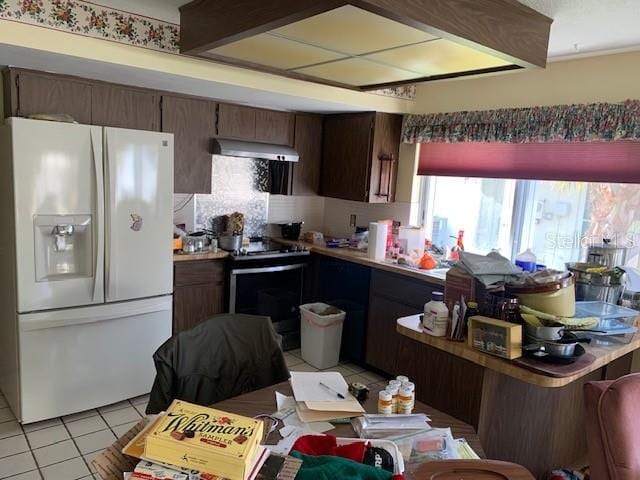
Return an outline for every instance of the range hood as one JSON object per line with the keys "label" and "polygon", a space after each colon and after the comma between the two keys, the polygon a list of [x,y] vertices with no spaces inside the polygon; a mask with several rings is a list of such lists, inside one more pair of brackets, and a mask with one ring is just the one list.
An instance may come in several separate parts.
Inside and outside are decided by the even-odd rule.
{"label": "range hood", "polygon": [[259,159],[270,160],[294,162],[298,162],[299,156],[296,150],[288,146],[230,139],[214,138],[213,145],[213,154],[218,155]]}

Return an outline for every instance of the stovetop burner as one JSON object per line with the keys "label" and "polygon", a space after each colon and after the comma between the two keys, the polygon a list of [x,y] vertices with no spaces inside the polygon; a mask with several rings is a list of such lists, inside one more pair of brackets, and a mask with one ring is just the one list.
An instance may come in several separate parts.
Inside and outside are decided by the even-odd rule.
{"label": "stovetop burner", "polygon": [[264,238],[249,242],[249,246],[243,248],[237,251],[232,252],[231,255],[235,260],[240,260],[254,257],[271,258],[275,258],[288,256],[309,255],[310,253],[306,247],[302,244],[296,245],[287,245],[268,238]]}

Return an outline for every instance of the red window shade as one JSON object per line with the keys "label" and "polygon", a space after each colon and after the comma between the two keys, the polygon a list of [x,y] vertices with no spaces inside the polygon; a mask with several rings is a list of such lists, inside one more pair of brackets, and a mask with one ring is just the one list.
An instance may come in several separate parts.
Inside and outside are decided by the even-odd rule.
{"label": "red window shade", "polygon": [[527,179],[627,183],[640,183],[640,142],[632,141],[614,141],[610,142],[540,143],[499,143],[471,142],[449,143],[421,143],[418,172],[421,175]]}

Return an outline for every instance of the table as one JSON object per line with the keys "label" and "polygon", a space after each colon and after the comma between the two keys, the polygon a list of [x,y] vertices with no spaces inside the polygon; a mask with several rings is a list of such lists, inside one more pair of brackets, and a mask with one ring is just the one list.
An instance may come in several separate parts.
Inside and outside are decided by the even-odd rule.
{"label": "table", "polygon": [[397,319],[397,332],[402,336],[396,365],[399,372],[410,377],[415,384],[418,399],[459,418],[475,427],[490,459],[507,461],[523,465],[538,479],[546,479],[553,468],[576,466],[587,456],[583,398],[584,384],[590,381],[618,378],[630,372],[634,351],[640,348],[640,332],[628,342],[612,346],[586,345],[585,349],[595,356],[595,362],[570,376],[560,378],[529,370],[516,363],[481,352],[463,343],[431,336],[422,331],[418,315]]}
{"label": "table", "polygon": [[[276,411],[275,392],[277,391],[286,395],[293,395],[289,382],[285,382],[223,401],[212,405],[213,408],[241,415],[253,417],[259,414],[271,414]],[[454,438],[465,438],[471,447],[482,458],[486,457],[478,436],[473,427],[465,423],[420,402],[416,402],[414,412],[427,414],[431,419],[430,424],[435,427],[450,427],[453,433]],[[369,386],[371,391],[368,399],[363,405],[367,413],[377,413],[377,401],[378,393],[383,387]],[[357,436],[350,424],[337,424],[334,429],[326,433],[340,437],[350,438]],[[268,439],[268,443],[275,443],[281,438],[278,432],[273,432]],[[407,469],[406,476],[412,478],[413,469]]]}

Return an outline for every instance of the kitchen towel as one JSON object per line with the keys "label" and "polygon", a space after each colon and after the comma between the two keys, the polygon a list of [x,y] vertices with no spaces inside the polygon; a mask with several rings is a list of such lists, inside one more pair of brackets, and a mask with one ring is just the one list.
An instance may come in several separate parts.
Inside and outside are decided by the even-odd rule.
{"label": "kitchen towel", "polygon": [[388,225],[384,223],[371,222],[369,225],[368,256],[370,259],[377,260],[384,260],[386,253],[386,249],[388,230]]}

